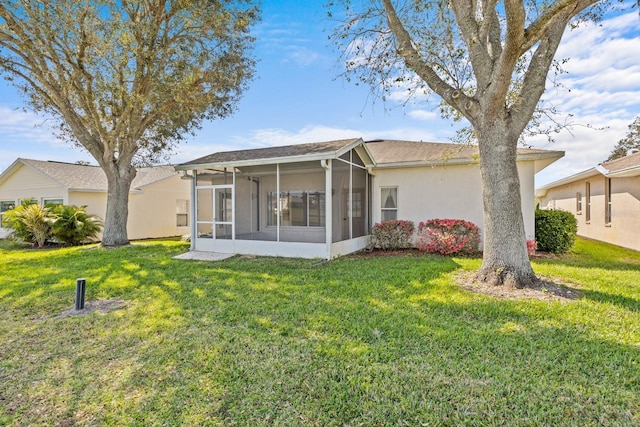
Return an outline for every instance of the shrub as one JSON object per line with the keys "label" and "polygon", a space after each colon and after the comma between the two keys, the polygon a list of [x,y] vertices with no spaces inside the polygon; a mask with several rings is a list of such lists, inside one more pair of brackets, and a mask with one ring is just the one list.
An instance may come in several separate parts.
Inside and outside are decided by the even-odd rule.
{"label": "shrub", "polygon": [[413,221],[403,220],[389,220],[374,224],[371,235],[371,246],[385,250],[392,250],[412,247],[411,238],[415,228]]}
{"label": "shrub", "polygon": [[42,247],[52,236],[51,226],[53,221],[50,209],[36,204],[30,200],[24,200],[21,205],[9,211],[5,212],[2,226],[11,230],[11,238],[16,240],[33,244]]}
{"label": "shrub", "polygon": [[89,214],[86,210],[86,206],[58,205],[53,210],[53,220],[52,230],[54,238],[60,243],[71,245],[79,245],[86,242],[97,239],[103,224],[99,217]]}
{"label": "shrub", "polygon": [[573,214],[565,211],[552,209],[548,210],[536,210],[535,215],[535,232],[538,249],[544,251],[555,253],[565,253],[569,251],[575,242],[577,231],[577,221]]}
{"label": "shrub", "polygon": [[479,245],[480,241],[479,230],[477,226],[469,221],[452,219],[432,219],[425,222],[420,222],[417,231],[418,236],[416,247],[421,250],[431,253],[438,253],[443,255],[462,254],[473,254],[478,252]]}

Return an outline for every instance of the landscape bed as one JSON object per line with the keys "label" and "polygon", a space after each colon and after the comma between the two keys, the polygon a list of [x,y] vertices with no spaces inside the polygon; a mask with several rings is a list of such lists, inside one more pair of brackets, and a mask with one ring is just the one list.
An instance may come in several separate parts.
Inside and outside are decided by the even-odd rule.
{"label": "landscape bed", "polygon": [[[430,256],[412,252],[382,256],[350,256],[327,262],[297,259],[236,257],[217,262],[175,260],[171,257],[186,251],[189,244],[172,240],[146,241],[110,251],[93,246],[32,250],[1,240],[0,247],[0,425],[284,425],[288,426],[461,425],[640,425],[640,254],[600,243],[579,239],[570,255],[534,258],[534,271],[580,293],[577,299],[502,298],[469,291],[457,283],[480,265],[480,259]],[[68,314],[74,305],[75,279],[87,279],[87,304],[95,309],[81,316]]]}

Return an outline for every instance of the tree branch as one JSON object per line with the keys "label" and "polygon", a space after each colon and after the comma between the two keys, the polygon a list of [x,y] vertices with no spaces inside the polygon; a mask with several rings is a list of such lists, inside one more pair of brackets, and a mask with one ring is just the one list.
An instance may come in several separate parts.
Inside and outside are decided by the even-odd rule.
{"label": "tree branch", "polygon": [[474,120],[473,110],[477,103],[474,99],[469,97],[459,90],[451,86],[441,79],[433,69],[421,59],[419,52],[415,49],[413,41],[410,35],[401,22],[390,0],[383,0],[383,3],[389,27],[398,41],[398,53],[404,60],[406,65],[423,79],[431,89],[462,114],[470,121]]}

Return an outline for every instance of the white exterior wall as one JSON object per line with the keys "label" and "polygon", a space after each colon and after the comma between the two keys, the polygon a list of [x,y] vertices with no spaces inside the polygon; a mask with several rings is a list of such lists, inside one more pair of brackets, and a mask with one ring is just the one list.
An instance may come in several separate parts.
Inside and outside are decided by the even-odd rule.
{"label": "white exterior wall", "polygon": [[[416,228],[419,222],[437,218],[444,219],[462,219],[475,223],[484,235],[483,216],[482,191],[479,164],[459,165],[389,168],[374,168],[372,199],[372,223],[381,222],[381,187],[398,187],[398,206],[397,219],[414,221]],[[520,177],[523,216],[527,240],[535,237],[534,213],[534,162],[518,162],[518,168]]]}

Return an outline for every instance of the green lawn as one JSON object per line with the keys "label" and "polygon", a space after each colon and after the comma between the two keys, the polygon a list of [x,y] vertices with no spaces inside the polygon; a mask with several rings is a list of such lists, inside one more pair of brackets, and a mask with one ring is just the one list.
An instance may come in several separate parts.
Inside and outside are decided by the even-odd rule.
{"label": "green lawn", "polygon": [[[582,298],[572,301],[504,300],[465,291],[453,282],[456,272],[478,268],[480,260],[409,255],[389,257],[347,257],[327,263],[276,258],[232,259],[221,262],[178,261],[170,257],[187,250],[187,244],[171,240],[146,242],[114,250],[87,247],[52,250],[24,250],[0,241],[0,425],[190,425],[287,426],[576,425],[640,425],[640,253],[579,239],[571,255],[534,261],[537,274],[560,279],[582,290]],[[126,307],[109,313],[67,317],[57,317],[74,306],[75,278],[87,278],[87,300],[125,300]]]}

